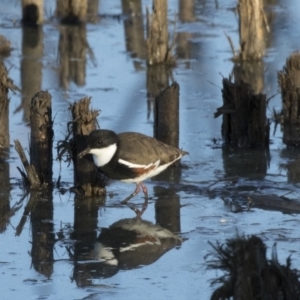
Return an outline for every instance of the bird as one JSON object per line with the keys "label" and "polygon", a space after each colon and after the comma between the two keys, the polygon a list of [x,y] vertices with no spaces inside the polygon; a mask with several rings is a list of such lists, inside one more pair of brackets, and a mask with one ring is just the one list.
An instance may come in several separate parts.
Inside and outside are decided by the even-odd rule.
{"label": "bird", "polygon": [[143,181],[159,174],[188,153],[175,147],[165,144],[154,138],[137,132],[123,132],[118,134],[112,130],[104,129],[99,129],[91,132],[87,137],[87,148],[78,154],[78,159],[88,154],[92,154],[94,163],[101,173],[110,179],[117,180],[127,183],[136,183],[136,188],[133,193],[122,202],[123,204],[128,202],[131,198],[135,196],[142,190],[147,200],[148,198],[148,190]]}

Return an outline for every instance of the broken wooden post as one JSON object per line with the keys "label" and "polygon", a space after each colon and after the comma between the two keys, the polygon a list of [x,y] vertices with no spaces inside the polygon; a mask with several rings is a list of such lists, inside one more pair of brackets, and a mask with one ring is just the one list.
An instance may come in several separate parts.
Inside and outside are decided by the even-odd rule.
{"label": "broken wooden post", "polygon": [[283,70],[278,72],[278,82],[281,90],[282,102],[282,116],[283,136],[283,142],[289,145],[294,145],[298,146],[300,143],[300,134],[299,130],[300,122],[300,52],[294,52],[291,56],[287,58],[285,66],[284,65]]}
{"label": "broken wooden post", "polygon": [[278,260],[275,245],[273,248],[271,260],[266,258],[266,246],[259,237],[254,235],[247,237],[238,237],[227,240],[225,244],[220,244],[218,241],[216,245],[210,244],[214,248],[213,259],[207,263],[208,269],[221,270],[222,275],[211,282],[213,285],[218,284],[219,286],[213,293],[210,300],[230,299],[242,299],[246,300],[261,299],[299,299],[300,295],[300,284],[298,270],[292,269],[291,264],[291,257],[288,257],[285,265],[280,264]]}
{"label": "broken wooden post", "polygon": [[9,224],[10,210],[10,190],[11,188],[10,184],[9,159],[9,148],[10,144],[9,127],[9,111],[8,84],[10,79],[8,77],[8,72],[2,60],[0,60],[0,129],[1,127],[0,136],[0,199],[1,197],[0,206],[0,233],[4,232]]}
{"label": "broken wooden post", "polygon": [[4,151],[3,150],[7,151],[9,147],[9,102],[8,93],[11,83],[12,85],[11,81],[8,76],[8,72],[2,60],[0,60],[0,126],[1,130],[0,135],[0,152]]}
{"label": "broken wooden post", "polygon": [[89,109],[91,98],[85,97],[71,105],[70,108],[72,115],[73,123],[72,121],[73,143],[73,151],[72,156],[74,164],[74,176],[75,186],[82,187],[80,188],[84,191],[84,195],[89,196],[93,196],[102,195],[105,193],[104,184],[104,176],[100,174],[100,173],[95,166],[91,155],[87,155],[80,159],[77,157],[79,153],[85,149],[86,145],[86,139],[90,132],[97,129],[97,117],[100,111],[94,110]]}
{"label": "broken wooden post", "polygon": [[56,14],[63,24],[77,25],[86,21],[87,13],[87,0],[57,0],[56,3]]}
{"label": "broken wooden post", "polygon": [[29,25],[29,26],[42,24],[43,20],[43,15],[44,11],[43,6],[43,0],[22,0],[22,23],[25,25]]}
{"label": "broken wooden post", "polygon": [[168,8],[167,4],[167,0],[153,0],[152,14],[150,15],[147,9],[147,58],[148,64],[151,65],[162,63],[174,63],[172,55],[172,44],[169,48],[169,38],[168,29],[167,12]]}
{"label": "broken wooden post", "polygon": [[164,90],[156,97],[155,102],[155,117],[154,124],[155,138],[171,146],[178,147],[179,141],[179,84],[175,82]]}
{"label": "broken wooden post", "polygon": [[255,94],[251,85],[241,80],[233,83],[230,76],[229,79],[225,78],[223,80],[223,87],[222,92],[223,102],[223,106],[217,109],[215,114],[215,118],[222,114],[223,114],[222,135],[226,143],[240,147],[258,147],[269,148],[269,122],[266,116],[266,94]]}
{"label": "broken wooden post", "polygon": [[51,95],[46,91],[41,91],[36,93],[32,99],[30,109],[31,138],[30,143],[30,163],[35,166],[35,168],[41,181],[41,184],[45,186],[52,185],[52,145],[53,141],[52,118]]}

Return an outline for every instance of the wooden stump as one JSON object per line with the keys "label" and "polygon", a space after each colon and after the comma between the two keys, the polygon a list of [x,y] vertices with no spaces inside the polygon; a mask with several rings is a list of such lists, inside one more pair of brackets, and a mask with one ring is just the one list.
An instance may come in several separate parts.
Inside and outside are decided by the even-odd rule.
{"label": "wooden stump", "polygon": [[283,139],[284,143],[290,145],[294,145],[298,146],[300,143],[300,78],[300,52],[295,52],[287,59],[282,71],[278,71],[278,82],[281,89],[282,103],[282,113]]}
{"label": "wooden stump", "polygon": [[56,5],[56,15],[61,19],[61,23],[65,24],[76,25],[85,22],[87,17],[87,0],[57,0]]}
{"label": "wooden stump", "polygon": [[155,102],[155,123],[154,128],[155,134],[155,138],[165,143],[178,148],[179,140],[179,87],[178,83],[174,82],[173,84],[164,90],[156,97]]}
{"label": "wooden stump", "polygon": [[222,276],[212,281],[212,284],[218,284],[219,286],[213,293],[210,300],[231,299],[241,299],[245,300],[262,299],[299,299],[300,295],[300,286],[298,270],[292,269],[291,264],[291,258],[288,257],[285,265],[280,264],[277,258],[276,248],[274,247],[272,253],[272,259],[267,259],[266,254],[266,246],[260,238],[256,236],[251,236],[247,237],[239,237],[227,240],[225,244],[218,243],[214,245],[210,243],[214,250],[213,259],[208,262],[208,269],[221,270]]}
{"label": "wooden stump", "polygon": [[22,23],[25,25],[31,25],[29,26],[35,25],[42,24],[43,20],[43,15],[44,11],[43,4],[43,0],[22,0]]}
{"label": "wooden stump", "polygon": [[52,185],[52,149],[53,139],[52,118],[51,95],[46,91],[41,91],[36,93],[31,102],[30,111],[31,136],[30,147],[30,163],[34,165],[42,184],[46,186],[47,185]]}
{"label": "wooden stump", "polygon": [[0,59],[0,129],[1,127],[0,136],[0,193],[1,197],[0,206],[0,233],[2,233],[6,230],[13,208],[10,207],[10,191],[11,187],[10,185],[9,158],[9,148],[10,144],[9,125],[9,109],[8,88],[8,84],[9,80],[8,76],[8,72],[3,62]]}
{"label": "wooden stump", "polygon": [[3,62],[0,59],[0,126],[1,130],[0,135],[0,153],[4,150],[8,151],[9,145],[9,101],[8,96],[9,86],[11,85],[10,80],[8,76],[8,72]]}
{"label": "wooden stump", "polygon": [[85,97],[71,105],[70,109],[72,113],[73,124],[72,128],[73,136],[72,147],[73,151],[72,155],[74,164],[74,176],[75,186],[79,186],[84,191],[84,195],[88,196],[101,195],[105,194],[104,183],[104,176],[100,174],[93,162],[91,155],[87,155],[80,159],[76,155],[86,148],[86,139],[90,132],[98,128],[96,119],[99,114],[99,111],[89,109],[91,98]]}
{"label": "wooden stump", "polygon": [[266,95],[262,94],[255,94],[251,86],[241,80],[236,83],[232,83],[231,78],[223,78],[223,85],[222,93],[223,99],[223,106],[217,109],[215,116],[216,117],[223,113],[222,135],[226,143],[227,143],[240,147],[259,147],[268,148],[269,144],[269,123],[266,117]]}
{"label": "wooden stump", "polygon": [[172,56],[172,47],[169,47],[169,36],[168,31],[167,12],[168,8],[167,4],[167,0],[153,0],[153,6],[152,8],[153,12],[151,16],[147,10],[147,48],[148,64],[151,65],[162,63],[174,63]]}

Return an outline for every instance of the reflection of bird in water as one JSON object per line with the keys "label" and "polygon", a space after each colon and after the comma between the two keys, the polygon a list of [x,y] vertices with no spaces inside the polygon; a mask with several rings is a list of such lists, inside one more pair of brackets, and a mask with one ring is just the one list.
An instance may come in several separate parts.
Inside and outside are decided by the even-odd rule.
{"label": "reflection of bird in water", "polygon": [[151,137],[135,132],[126,132],[118,134],[109,130],[96,130],[91,132],[87,139],[87,148],[77,156],[80,158],[89,153],[93,155],[94,162],[101,172],[105,174],[107,177],[129,183],[136,183],[136,188],[134,192],[121,203],[126,203],[142,189],[147,199],[148,193],[146,186],[143,183],[143,181],[160,173],[184,155],[189,153],[165,144]]}
{"label": "reflection of bird in water", "polygon": [[156,225],[148,221],[141,220],[140,218],[133,218],[131,219],[123,219],[114,223],[108,228],[102,228],[101,232],[97,239],[93,253],[90,258],[95,260],[87,262],[83,261],[77,265],[74,271],[74,276],[78,285],[92,285],[91,279],[104,278],[110,277],[114,275],[120,270],[127,270],[136,268],[140,266],[151,264],[156,261],[164,254],[176,246],[181,246],[182,240],[180,237],[159,225]]}

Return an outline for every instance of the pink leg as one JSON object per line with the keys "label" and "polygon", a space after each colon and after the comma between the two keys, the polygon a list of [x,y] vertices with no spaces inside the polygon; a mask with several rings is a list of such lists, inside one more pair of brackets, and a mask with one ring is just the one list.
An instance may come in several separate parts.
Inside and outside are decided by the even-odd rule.
{"label": "pink leg", "polygon": [[146,186],[145,186],[142,182],[138,184],[142,187],[143,192],[146,198],[147,196],[148,198],[148,191]]}
{"label": "pink leg", "polygon": [[140,183],[136,183],[136,188],[134,192],[129,196],[122,201],[121,200],[121,204],[125,204],[132,198],[137,195],[140,191]]}

